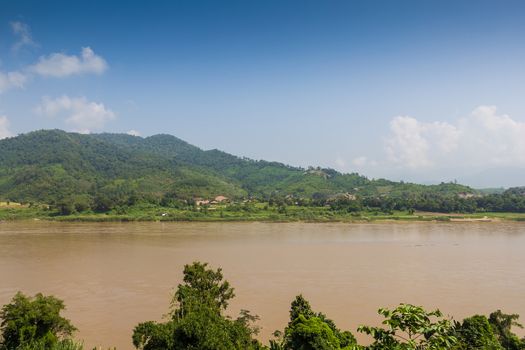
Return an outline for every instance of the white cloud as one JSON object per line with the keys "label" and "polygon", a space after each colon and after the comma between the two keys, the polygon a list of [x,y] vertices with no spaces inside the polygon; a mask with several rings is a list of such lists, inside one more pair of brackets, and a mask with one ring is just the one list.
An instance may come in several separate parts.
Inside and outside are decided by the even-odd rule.
{"label": "white cloud", "polygon": [[375,167],[380,164],[376,161],[364,155],[360,155],[352,159],[346,159],[338,155],[334,161],[335,168],[342,172],[351,172],[360,171],[366,168],[369,170]]}
{"label": "white cloud", "polygon": [[346,162],[341,156],[337,156],[335,160],[335,165],[340,168],[345,168],[346,166]]}
{"label": "white cloud", "polygon": [[17,71],[13,71],[5,73],[0,71],[0,94],[12,88],[23,88],[28,78],[25,74]]}
{"label": "white cloud", "polygon": [[96,55],[92,49],[88,47],[83,47],[80,56],[70,55],[66,55],[62,53],[54,53],[48,56],[41,56],[38,63],[30,67],[30,71],[42,76],[56,77],[60,78],[69,76],[89,73],[102,74],[108,67],[107,62],[100,56]]}
{"label": "white cloud", "polygon": [[414,118],[407,116],[397,116],[390,123],[391,134],[386,143],[386,151],[388,159],[392,162],[414,168],[427,167],[433,165],[432,154],[437,151],[445,154],[451,152],[456,149],[459,136],[459,130],[454,126],[444,122],[435,122],[429,123],[421,122]]}
{"label": "white cloud", "polygon": [[[29,79],[36,75],[47,77],[52,77],[61,78],[73,75],[87,74],[88,73],[101,74],[109,67],[104,58],[98,55],[89,47],[83,47],[79,56],[60,53],[53,53],[47,56],[41,56],[36,64],[23,67],[16,71],[4,72],[0,71],[0,94],[12,88],[23,88]],[[33,40],[30,28],[27,24],[19,21],[10,22],[11,29],[17,40],[12,49],[16,51],[25,46],[37,46]]]}
{"label": "white cloud", "polygon": [[141,133],[135,130],[130,130],[126,133],[129,135],[134,136],[141,136]]}
{"label": "white cloud", "polygon": [[[60,78],[80,74],[89,73],[102,74],[108,67],[106,61],[101,57],[97,55],[88,47],[82,49],[81,57],[73,56],[68,56],[61,53],[54,53],[48,56],[44,56],[39,59],[38,63],[21,69],[17,71],[4,72],[0,71],[0,94],[10,89],[17,88],[23,88],[28,81],[35,75],[47,76]],[[20,26],[24,26],[19,22],[13,22]]]}
{"label": "white cloud", "polygon": [[16,21],[12,21],[14,22],[10,22],[11,29],[12,31],[18,39],[16,43],[12,47],[13,51],[17,51],[25,46],[36,46],[36,44],[33,40],[31,33],[30,27],[26,24],[22,22]]}
{"label": "white cloud", "polygon": [[0,139],[1,139],[13,136],[9,129],[10,122],[6,116],[0,116]]}
{"label": "white cloud", "polygon": [[368,160],[367,157],[363,156],[358,156],[360,157],[357,157],[352,160],[352,164],[357,167],[362,167],[367,164]]}
{"label": "white cloud", "polygon": [[434,169],[440,167],[452,168],[457,167],[514,166],[525,166],[525,123],[513,119],[507,115],[499,114],[495,106],[479,106],[469,116],[460,119],[453,123],[441,122],[423,122],[411,117],[405,116],[395,117],[390,123],[390,134],[385,143],[385,149],[388,162],[410,169]]}
{"label": "white cloud", "polygon": [[72,98],[65,95],[55,99],[51,99],[47,97],[43,98],[41,103],[36,109],[37,113],[52,117],[63,117],[66,124],[71,126],[74,131],[85,133],[102,129],[106,123],[116,118],[115,112],[105,107],[103,103],[90,102],[84,97],[80,97]]}

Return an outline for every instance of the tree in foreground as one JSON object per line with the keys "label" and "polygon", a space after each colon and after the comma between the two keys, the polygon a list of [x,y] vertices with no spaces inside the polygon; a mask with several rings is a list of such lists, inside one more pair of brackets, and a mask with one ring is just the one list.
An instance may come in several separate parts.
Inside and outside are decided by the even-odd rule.
{"label": "tree in foreground", "polygon": [[[43,342],[36,342],[19,346],[16,350],[84,350],[83,344],[70,339],[63,339],[54,344],[50,345],[46,344]],[[93,350],[101,350],[97,348],[93,348]],[[107,349],[110,350],[116,350],[114,349]]]}
{"label": "tree in foreground", "polygon": [[505,314],[500,311],[502,310],[497,310],[489,315],[488,321],[493,329],[496,336],[502,347],[507,350],[520,350],[525,349],[525,338],[521,340],[512,332],[512,327],[524,328],[518,321],[520,315],[514,314]]}
{"label": "tree in foreground", "polygon": [[67,349],[75,349],[74,344],[68,339],[76,329],[69,321],[60,315],[60,312],[65,309],[63,301],[51,296],[45,296],[41,294],[37,294],[32,298],[18,292],[13,298],[10,303],[3,306],[0,312],[0,330],[1,334],[0,341],[0,350],[31,349],[51,349],[61,346],[72,345]]}
{"label": "tree in foreground", "polygon": [[455,332],[458,342],[454,349],[455,350],[468,350],[473,349],[496,350],[502,350],[504,349],[500,344],[486,316],[479,315],[475,315],[464,319],[462,323],[455,322]]}
{"label": "tree in foreground", "polygon": [[309,303],[302,295],[298,295],[291,304],[290,315],[290,321],[282,334],[278,332],[275,334],[282,339],[270,341],[270,350],[338,350],[343,349],[348,350],[357,348],[356,340],[350,332],[339,330],[333,321],[327,318],[324,314],[314,312]]}
{"label": "tree in foreground", "polygon": [[438,310],[427,312],[421,307],[408,304],[400,304],[396,309],[390,310],[385,308],[379,309],[378,313],[386,318],[382,323],[386,328],[379,327],[363,326],[359,327],[358,331],[372,336],[374,342],[366,349],[375,350],[427,350],[450,349],[457,343],[457,339],[454,335],[454,329],[451,321],[443,318],[442,313]]}
{"label": "tree in foreground", "polygon": [[186,350],[194,349],[203,350],[250,350],[263,349],[262,345],[254,338],[258,330],[252,325],[258,318],[243,310],[238,318],[234,320],[224,316],[229,302],[234,296],[234,291],[228,282],[224,280],[221,269],[213,270],[205,263],[196,262],[190,265],[185,265],[183,283],[179,284],[172,303],[172,308],[169,319],[166,323],[149,322],[141,323],[135,328],[132,339],[136,348],[147,350]]}

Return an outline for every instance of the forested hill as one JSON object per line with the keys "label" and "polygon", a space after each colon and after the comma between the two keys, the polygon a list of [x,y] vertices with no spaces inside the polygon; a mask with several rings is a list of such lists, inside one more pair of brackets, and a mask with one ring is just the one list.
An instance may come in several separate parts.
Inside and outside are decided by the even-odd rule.
{"label": "forested hill", "polygon": [[239,157],[217,150],[203,150],[171,135],[157,135],[145,138],[123,134],[84,134],[70,133],[59,130],[41,130],[6,139],[0,140],[0,199],[5,201],[51,203],[68,198],[75,198],[75,201],[90,202],[98,196],[110,197],[117,201],[135,201],[139,200],[160,201],[165,197],[182,199],[209,198],[219,195],[235,198],[255,197],[265,199],[272,197],[286,197],[316,199],[339,195],[386,198],[404,197],[409,199],[430,193],[455,196],[476,193],[472,188],[452,183],[430,186],[379,180],[371,180],[358,174],[343,174],[331,169],[291,167],[277,162],[259,161]]}

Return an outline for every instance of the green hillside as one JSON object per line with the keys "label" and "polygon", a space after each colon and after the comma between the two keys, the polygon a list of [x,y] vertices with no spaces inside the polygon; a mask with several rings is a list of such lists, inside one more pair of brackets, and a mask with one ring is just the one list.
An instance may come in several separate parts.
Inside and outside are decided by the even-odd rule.
{"label": "green hillside", "polygon": [[34,202],[51,203],[69,196],[84,196],[89,201],[99,194],[130,197],[160,198],[166,193],[175,189],[183,196],[206,196],[226,193],[231,196],[242,196],[246,194],[241,188],[219,174],[208,171],[201,171],[197,168],[177,163],[173,158],[150,151],[139,145],[146,142],[142,139],[129,136],[129,140],[120,142],[129,135],[114,135],[105,138],[100,135],[85,135],[53,130],[51,131],[39,131],[0,141],[0,195],[3,199],[20,202]]}
{"label": "green hillside", "polygon": [[0,141],[0,199],[21,202],[52,203],[72,196],[88,202],[99,196],[115,197],[119,200],[133,201],[138,199],[159,200],[168,195],[174,198],[185,199],[223,195],[231,198],[285,196],[292,196],[296,198],[324,198],[342,193],[350,193],[366,196],[400,196],[407,193],[415,194],[429,192],[457,193],[461,192],[474,193],[471,188],[454,184],[444,184],[436,186],[427,186],[394,182],[385,180],[370,180],[358,174],[342,174],[334,170],[316,168],[304,169],[275,162],[259,161],[239,157],[217,150],[206,151],[170,135],[157,135],[145,138],[121,134],[95,134],[87,135],[54,130],[41,130]]}
{"label": "green hillside", "polygon": [[[356,173],[343,174],[332,169],[292,167],[281,163],[242,158],[217,150],[203,150],[171,135],[157,135],[145,138],[121,134],[84,134],[70,133],[59,130],[41,130],[11,138],[0,140],[0,203],[6,204],[1,210],[0,221],[4,218],[52,217],[56,215],[92,215],[106,213],[115,218],[134,219],[138,218],[149,219],[158,218],[192,220],[222,219],[279,220],[350,220],[356,217],[412,214],[416,211],[450,213],[525,212],[525,193],[522,188],[511,189],[499,194],[486,194],[456,183],[444,183],[437,185],[423,185],[378,179],[369,179]],[[218,195],[230,198],[227,204],[201,206],[199,201],[212,200]],[[7,203],[27,204],[18,209]]]}

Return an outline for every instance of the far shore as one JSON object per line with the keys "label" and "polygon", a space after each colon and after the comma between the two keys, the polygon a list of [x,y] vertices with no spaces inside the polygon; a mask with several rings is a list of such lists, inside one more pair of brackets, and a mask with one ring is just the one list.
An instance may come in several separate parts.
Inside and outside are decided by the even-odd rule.
{"label": "far shore", "polygon": [[0,209],[0,222],[27,221],[58,222],[256,222],[289,223],[297,222],[306,223],[404,223],[417,222],[478,223],[525,222],[525,213],[485,213],[481,214],[453,213],[448,213],[417,212],[410,214],[395,213],[390,215],[371,215],[371,213],[362,213],[358,215],[335,215],[331,217],[322,216],[303,218],[296,216],[276,215],[262,215],[252,216],[230,215],[221,217],[213,215],[189,216],[182,215],[172,216],[153,215],[149,214],[145,215],[109,214],[82,214],[59,216],[61,215],[26,215],[29,213],[13,212],[7,213]]}
{"label": "far shore", "polygon": [[219,205],[209,208],[195,207],[191,209],[182,209],[152,205],[139,205],[127,207],[122,207],[103,213],[90,211],[76,212],[64,215],[46,205],[22,205],[18,203],[0,203],[0,222],[29,220],[34,221],[81,222],[277,222],[285,222],[340,223],[395,222],[440,222],[463,223],[494,223],[506,221],[525,221],[525,213],[501,212],[453,213],[407,210],[403,211],[399,210],[386,212],[375,210],[350,211],[344,210],[335,210],[325,207],[302,206],[272,207],[265,204],[257,204],[247,208],[225,205]]}

